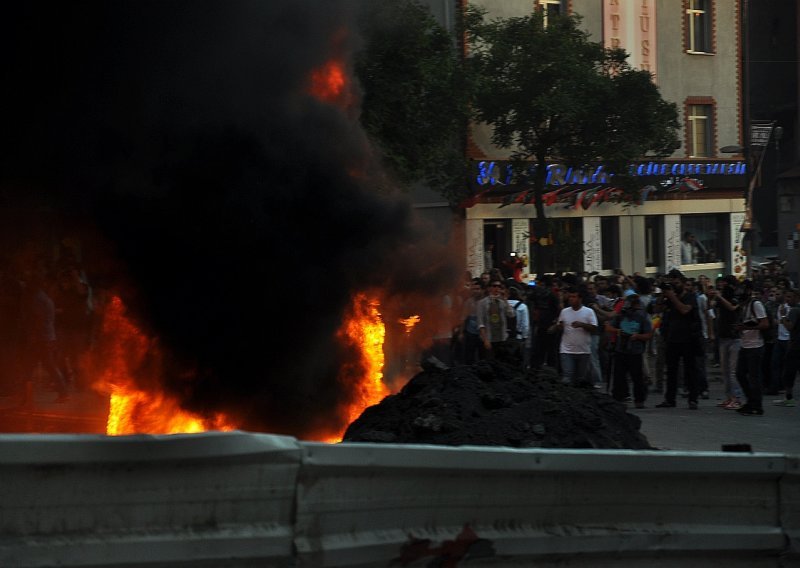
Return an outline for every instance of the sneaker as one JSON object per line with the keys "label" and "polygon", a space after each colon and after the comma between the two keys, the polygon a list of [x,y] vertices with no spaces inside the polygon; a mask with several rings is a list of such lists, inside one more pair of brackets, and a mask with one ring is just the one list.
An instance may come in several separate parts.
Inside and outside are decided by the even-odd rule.
{"label": "sneaker", "polygon": [[693,410],[697,410],[698,408],[698,403],[694,401],[689,401],[688,405],[688,409]]}
{"label": "sneaker", "polygon": [[674,408],[677,404],[673,402],[663,401],[655,406],[657,407],[655,408]]}
{"label": "sneaker", "polygon": [[746,416],[763,416],[764,412],[762,408],[751,407],[747,407],[746,406],[736,411],[740,414]]}
{"label": "sneaker", "polygon": [[730,403],[734,402],[734,399],[724,399],[726,400],[717,403],[716,406],[719,407],[727,407]]}
{"label": "sneaker", "polygon": [[742,404],[738,401],[736,400],[732,400],[726,405],[722,408],[734,410],[738,410],[742,408]]}
{"label": "sneaker", "polygon": [[795,403],[794,399],[779,399],[774,401],[771,403],[775,406],[791,407],[795,407]]}

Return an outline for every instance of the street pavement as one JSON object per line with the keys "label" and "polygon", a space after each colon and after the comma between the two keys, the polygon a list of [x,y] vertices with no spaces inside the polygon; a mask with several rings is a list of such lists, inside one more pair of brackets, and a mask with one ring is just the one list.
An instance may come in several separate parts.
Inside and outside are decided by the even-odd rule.
{"label": "street pavement", "polygon": [[[650,392],[645,409],[636,409],[630,404],[628,411],[642,419],[641,430],[653,447],[664,450],[689,451],[722,451],[724,445],[748,445],[755,453],[774,452],[800,456],[800,407],[776,407],[770,403],[779,396],[768,395],[764,397],[764,416],[743,416],[734,411],[715,406],[725,398],[719,370],[709,366],[709,399],[699,401],[699,410],[689,410],[687,399],[678,397],[676,408],[654,408],[663,398],[662,394]],[[108,409],[108,398],[92,392],[74,392],[66,403],[55,403],[55,392],[38,387],[32,394],[30,404],[21,408],[19,397],[0,396],[0,432],[75,433],[105,434]]]}
{"label": "street pavement", "polygon": [[725,399],[724,390],[719,370],[708,365],[709,400],[699,400],[699,410],[688,410],[688,400],[679,396],[676,408],[654,408],[663,398],[662,394],[650,392],[644,409],[629,408],[629,412],[640,417],[642,423],[640,431],[646,436],[652,446],[665,450],[688,451],[722,451],[723,445],[747,444],[756,453],[775,452],[800,456],[800,407],[774,407],[772,401],[783,397],[774,395],[764,395],[764,416],[744,416],[734,411],[721,408],[715,405]]}

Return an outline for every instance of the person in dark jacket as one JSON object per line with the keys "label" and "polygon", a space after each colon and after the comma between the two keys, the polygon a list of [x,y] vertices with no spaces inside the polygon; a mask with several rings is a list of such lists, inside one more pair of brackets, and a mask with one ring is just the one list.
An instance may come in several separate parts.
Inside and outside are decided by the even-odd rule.
{"label": "person in dark jacket", "polygon": [[702,344],[701,322],[695,293],[686,286],[687,279],[679,270],[673,269],[668,273],[666,281],[661,287],[665,300],[661,328],[666,351],[667,382],[664,401],[655,406],[662,408],[672,408],[676,406],[676,399],[679,367],[681,363],[688,392],[688,407],[692,410],[697,410],[700,388],[697,372],[696,359],[697,350]]}

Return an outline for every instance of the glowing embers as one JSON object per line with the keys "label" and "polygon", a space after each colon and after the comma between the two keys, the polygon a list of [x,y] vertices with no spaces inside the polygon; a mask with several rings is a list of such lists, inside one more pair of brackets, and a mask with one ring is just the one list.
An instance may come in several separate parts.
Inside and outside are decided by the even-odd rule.
{"label": "glowing embers", "polygon": [[320,100],[331,103],[339,103],[341,99],[346,93],[345,89],[347,84],[345,71],[342,61],[333,59],[328,61],[320,67],[312,71],[310,79],[310,90],[313,95]]}
{"label": "glowing embers", "polygon": [[419,323],[421,319],[419,315],[413,315],[407,318],[401,318],[397,321],[405,326],[405,333],[410,334],[415,325]]}
{"label": "glowing embers", "polygon": [[[161,354],[155,341],[147,337],[127,318],[124,304],[119,297],[113,297],[106,308],[103,321],[101,354],[94,357],[90,364],[95,377],[93,389],[110,397],[109,412],[106,431],[110,435],[120,435],[142,433],[158,434],[193,433],[211,430],[231,430],[237,427],[221,414],[211,417],[202,417],[184,410],[162,389],[159,375],[161,368]],[[133,377],[145,377],[152,388],[143,388]]]}

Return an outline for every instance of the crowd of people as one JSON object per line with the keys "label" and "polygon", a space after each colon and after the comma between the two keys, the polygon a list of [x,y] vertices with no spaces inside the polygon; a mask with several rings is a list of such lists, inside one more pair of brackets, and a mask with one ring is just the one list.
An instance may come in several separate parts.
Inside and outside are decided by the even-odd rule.
{"label": "crowd of people", "polygon": [[793,387],[800,364],[800,296],[793,282],[783,274],[759,274],[748,280],[729,276],[689,278],[677,269],[652,277],[615,270],[612,275],[581,273],[546,274],[528,284],[496,267],[476,278],[467,272],[460,305],[460,314],[452,338],[452,356],[456,363],[470,364],[483,359],[502,358],[533,372],[546,366],[556,370],[564,382],[605,390],[615,399],[643,409],[655,393],[663,398],[653,405],[660,408],[676,408],[680,397],[686,398],[689,409],[697,409],[701,400],[709,399],[709,368],[718,368],[726,396],[717,406],[751,416],[764,415],[764,396],[773,396],[775,405],[794,406]]}
{"label": "crowd of people", "polygon": [[54,260],[41,254],[22,262],[0,261],[0,395],[19,397],[23,405],[30,403],[31,390],[25,388],[36,380],[41,382],[43,387],[54,392],[55,402],[61,403],[69,400],[71,392],[88,388],[87,379],[80,374],[80,361],[89,348],[97,327],[97,300],[86,274],[76,255],[65,249]]}

